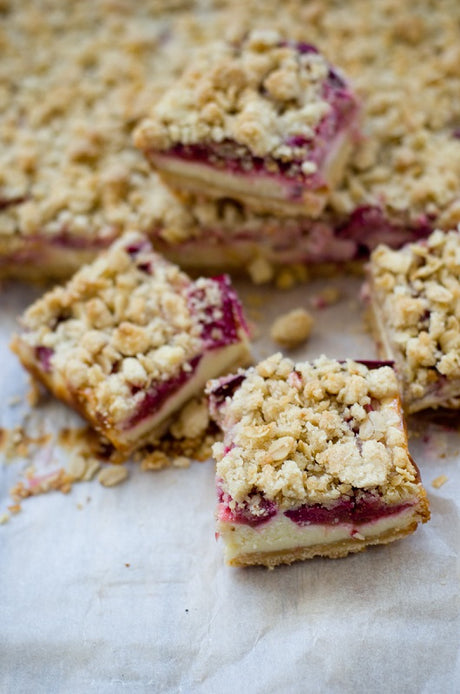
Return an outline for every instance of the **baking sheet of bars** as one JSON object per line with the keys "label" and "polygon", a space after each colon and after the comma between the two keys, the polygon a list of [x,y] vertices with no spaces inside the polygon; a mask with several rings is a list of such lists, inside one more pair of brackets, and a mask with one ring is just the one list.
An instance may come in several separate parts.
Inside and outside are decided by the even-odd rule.
{"label": "baking sheet of bars", "polygon": [[[95,481],[76,484],[68,495],[54,492],[24,500],[21,511],[0,528],[0,691],[5,692],[229,692],[368,692],[445,693],[458,691],[459,596],[460,416],[423,415],[410,421],[410,449],[421,471],[431,504],[432,520],[407,539],[338,560],[316,559],[270,571],[260,568],[236,569],[223,565],[222,546],[214,539],[214,478],[212,461],[192,464],[190,468],[145,472],[130,462],[128,481],[108,490]],[[315,314],[315,326],[309,343],[291,354],[297,359],[325,353],[337,357],[373,358],[374,348],[364,329],[359,297],[360,278],[333,277],[285,291],[237,285],[259,334],[253,348],[257,359],[277,349],[268,336],[272,318],[293,307],[304,306]],[[0,294],[0,426],[53,431],[82,424],[78,418],[52,399],[31,410],[25,398],[29,382],[8,347],[17,316],[38,291],[7,283]],[[28,462],[16,459],[1,465],[0,515],[11,502],[7,494]],[[311,303],[325,287],[338,288],[340,301],[322,309],[311,309]],[[430,483],[443,474],[448,480],[437,489]]]}

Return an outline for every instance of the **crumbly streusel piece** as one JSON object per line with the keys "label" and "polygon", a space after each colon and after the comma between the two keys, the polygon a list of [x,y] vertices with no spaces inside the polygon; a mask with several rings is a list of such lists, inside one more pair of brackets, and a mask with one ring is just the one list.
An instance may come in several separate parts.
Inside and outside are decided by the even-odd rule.
{"label": "crumbly streusel piece", "polygon": [[403,403],[408,412],[415,412],[426,408],[437,407],[460,408],[460,235],[458,231],[442,232],[438,230],[432,233],[426,241],[410,244],[395,252],[382,244],[373,252],[368,268],[368,291],[371,320],[379,354],[384,358],[393,360],[402,386]]}
{"label": "crumbly streusel piece", "polygon": [[146,236],[131,231],[116,242],[90,265],[84,267],[63,287],[57,287],[31,306],[22,317],[23,332],[14,339],[12,347],[25,367],[56,395],[79,412],[118,449],[128,453],[162,432],[168,425],[171,415],[202,389],[208,378],[248,360],[248,336],[240,304],[227,276],[193,281],[176,267],[154,252]]}
{"label": "crumbly streusel piece", "polygon": [[338,557],[365,549],[368,545],[388,543],[413,532],[419,523],[429,520],[429,507],[418,471],[409,454],[396,377],[391,367],[369,368],[366,364],[352,361],[340,362],[321,356],[313,362],[296,363],[277,354],[248,370],[210,382],[207,387],[211,413],[224,432],[224,442],[214,444],[213,453],[217,462],[218,508],[218,532],[224,539],[227,562],[234,565],[261,564],[271,566],[316,556]]}
{"label": "crumbly streusel piece", "polygon": [[214,45],[200,56],[154,107],[150,117],[141,123],[135,134],[135,142],[172,187],[213,197],[233,196],[255,209],[287,213],[297,212],[316,217],[325,206],[329,192],[340,182],[356,133],[358,108],[356,98],[345,81],[311,45],[283,40],[276,31],[254,31],[241,42]]}

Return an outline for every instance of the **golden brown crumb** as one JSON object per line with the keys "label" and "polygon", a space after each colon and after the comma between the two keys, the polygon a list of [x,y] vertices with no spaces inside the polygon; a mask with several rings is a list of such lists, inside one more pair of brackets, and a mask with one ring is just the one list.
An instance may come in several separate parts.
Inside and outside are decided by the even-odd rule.
{"label": "golden brown crumb", "polygon": [[0,525],[3,525],[10,521],[10,514],[7,512],[5,512],[0,515]]}
{"label": "golden brown crumb", "polygon": [[172,462],[170,458],[166,454],[159,450],[156,450],[142,457],[141,466],[142,471],[159,470],[166,468],[170,466]]}
{"label": "golden brown crumb", "polygon": [[442,474],[435,478],[431,483],[431,484],[434,488],[438,489],[442,486],[448,481],[448,477],[446,475]]}
{"label": "golden brown crumb", "polygon": [[314,323],[313,318],[304,308],[297,308],[277,318],[272,324],[270,334],[272,339],[280,345],[287,348],[294,348],[305,342],[309,337]]}
{"label": "golden brown crumb", "polygon": [[316,294],[311,300],[311,304],[314,308],[319,309],[325,308],[336,303],[340,300],[340,293],[338,289],[333,287],[329,287]]}
{"label": "golden brown crumb", "polygon": [[272,265],[264,258],[261,256],[257,256],[250,264],[247,268],[252,281],[256,284],[263,284],[268,282],[272,279],[274,272]]}
{"label": "golden brown crumb", "polygon": [[102,468],[98,475],[97,479],[103,486],[107,487],[111,487],[119,484],[127,479],[129,473],[127,468],[123,466],[119,465],[109,465]]}

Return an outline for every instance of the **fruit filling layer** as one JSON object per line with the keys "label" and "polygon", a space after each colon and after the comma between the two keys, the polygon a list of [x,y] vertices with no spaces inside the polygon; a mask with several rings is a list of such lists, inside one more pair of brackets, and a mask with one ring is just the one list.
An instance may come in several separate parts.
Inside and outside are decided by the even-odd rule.
{"label": "fruit filling layer", "polygon": [[[328,507],[319,504],[309,505],[303,505],[297,508],[284,511],[284,516],[300,526],[313,525],[346,525],[357,526],[370,523],[384,517],[400,513],[414,504],[410,503],[396,504],[391,505],[385,504],[378,496],[369,493],[354,497],[347,497]],[[245,524],[253,527],[257,527],[269,521],[278,514],[278,510],[274,502],[261,498],[257,505],[257,514],[252,513],[249,505],[244,503],[230,508],[229,499],[221,490],[218,494],[219,503],[217,516],[219,521],[236,524]]]}

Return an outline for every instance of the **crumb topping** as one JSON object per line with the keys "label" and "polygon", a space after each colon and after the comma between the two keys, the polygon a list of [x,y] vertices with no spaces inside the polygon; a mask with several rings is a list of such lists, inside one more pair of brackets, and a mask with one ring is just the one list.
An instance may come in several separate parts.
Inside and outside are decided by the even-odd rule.
{"label": "crumb topping", "polygon": [[[325,95],[324,84],[329,74],[330,67],[324,58],[314,49],[303,50],[283,40],[280,34],[272,30],[255,30],[242,42],[215,44],[205,50],[154,107],[149,118],[142,123],[135,133],[135,142],[140,148],[164,151],[179,143],[185,145],[210,142],[234,142],[258,157],[272,156],[283,161],[304,158],[300,144],[293,144],[293,138],[312,140],[319,123],[330,112],[331,107]],[[314,162],[305,162],[305,174],[315,173],[316,169]]]}
{"label": "crumb topping", "polygon": [[[215,444],[212,450],[217,463],[217,477],[222,480],[222,490],[230,495],[233,504],[253,504],[257,495],[273,501],[283,510],[306,504],[332,505],[341,497],[367,491],[375,492],[391,505],[413,498],[416,487],[416,470],[409,457],[405,430],[399,406],[398,385],[394,371],[388,366],[372,369],[350,360],[343,363],[321,356],[313,362],[296,363],[276,353],[255,367],[248,369],[240,386],[218,406],[216,416],[224,432],[224,442]],[[211,381],[207,388],[212,401],[212,390],[220,385],[220,381]]]}
{"label": "crumb topping", "polygon": [[405,382],[410,399],[418,399],[441,378],[460,379],[460,233],[456,231],[444,232],[437,230],[426,241],[407,245],[400,250],[394,251],[382,245],[373,252],[369,266],[371,292],[380,311],[402,376]]}
{"label": "crumb topping", "polygon": [[[425,0],[414,8],[389,0],[351,0],[345,5],[331,1],[306,3],[294,0],[281,8],[276,0],[248,0],[236,7],[234,2],[161,2],[153,0],[132,4],[83,0],[62,6],[57,3],[19,1],[2,6],[0,37],[2,47],[0,104],[0,254],[36,234],[51,240],[72,237],[86,243],[98,238],[104,242],[130,227],[150,231],[158,223],[168,230],[166,234],[184,239],[199,237],[205,221],[193,219],[186,207],[168,195],[131,142],[132,131],[191,60],[197,48],[215,40],[216,34],[238,42],[255,26],[268,27],[296,41],[309,41],[349,76],[363,103],[366,137],[346,168],[344,184],[331,196],[330,213],[343,219],[361,205],[379,205],[385,217],[408,223],[430,222],[452,229],[460,222],[460,149],[459,126],[460,52],[457,27],[459,4],[454,0],[433,3]],[[165,203],[154,199],[158,190]]]}
{"label": "crumb topping", "polygon": [[[24,329],[20,339],[33,348],[39,359],[44,349],[54,378],[63,380],[73,391],[82,393],[90,391],[98,412],[104,413],[112,421],[120,421],[136,408],[151,383],[172,380],[181,370],[192,371],[191,361],[203,351],[202,325],[212,318],[222,318],[222,297],[219,286],[214,280],[201,279],[193,282],[175,266],[155,253],[145,236],[131,231],[117,241],[91,265],[85,266],[63,287],[57,287],[35,303],[25,313],[22,322]],[[199,290],[194,301],[190,300],[191,290]]]}

